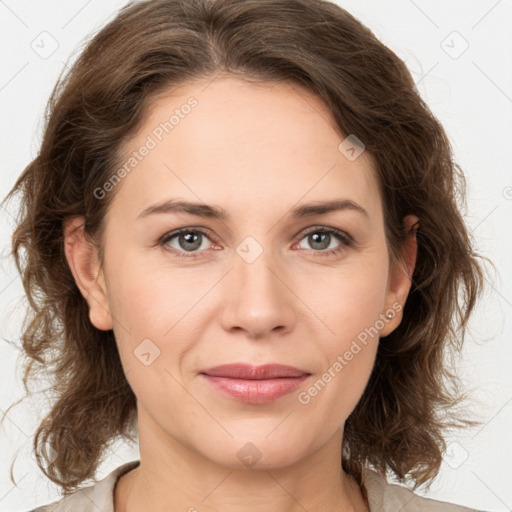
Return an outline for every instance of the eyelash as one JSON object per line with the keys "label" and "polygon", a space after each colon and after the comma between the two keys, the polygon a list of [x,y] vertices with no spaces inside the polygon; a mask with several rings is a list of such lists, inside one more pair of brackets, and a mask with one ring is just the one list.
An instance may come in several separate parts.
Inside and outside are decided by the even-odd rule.
{"label": "eyelash", "polygon": [[[326,226],[316,226],[302,233],[298,241],[299,242],[307,236],[313,233],[326,233],[335,235],[342,244],[335,249],[323,250],[312,250],[315,256],[322,257],[338,254],[354,244],[353,238],[345,232]],[[186,228],[183,228],[167,233],[158,240],[158,246],[166,246],[169,241],[183,233],[199,233],[210,239],[211,235],[210,231],[203,228],[197,228],[190,227]],[[164,247],[165,249],[170,251],[176,256],[180,258],[195,258],[205,251],[191,252],[179,251],[173,248],[168,247]]]}

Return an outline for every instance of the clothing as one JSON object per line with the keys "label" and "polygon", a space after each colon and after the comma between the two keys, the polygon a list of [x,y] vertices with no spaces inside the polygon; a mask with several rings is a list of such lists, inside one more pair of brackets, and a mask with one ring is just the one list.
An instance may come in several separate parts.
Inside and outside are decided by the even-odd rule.
{"label": "clothing", "polygon": [[[370,512],[485,512],[419,496],[403,486],[388,483],[381,475],[372,470],[365,468],[363,472],[363,485],[367,492]],[[123,464],[95,484],[80,490],[54,503],[31,510],[30,512],[114,512],[113,503],[115,484],[122,475],[139,465],[139,460]]]}

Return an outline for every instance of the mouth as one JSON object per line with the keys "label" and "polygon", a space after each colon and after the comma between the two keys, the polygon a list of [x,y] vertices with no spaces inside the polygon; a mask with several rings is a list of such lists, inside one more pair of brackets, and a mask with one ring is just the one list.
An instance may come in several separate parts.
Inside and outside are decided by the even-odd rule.
{"label": "mouth", "polygon": [[253,404],[260,404],[270,402],[290,393],[302,385],[304,381],[310,377],[310,373],[294,367],[277,364],[254,366],[242,363],[217,366],[201,371],[200,374],[213,389],[238,401]]}

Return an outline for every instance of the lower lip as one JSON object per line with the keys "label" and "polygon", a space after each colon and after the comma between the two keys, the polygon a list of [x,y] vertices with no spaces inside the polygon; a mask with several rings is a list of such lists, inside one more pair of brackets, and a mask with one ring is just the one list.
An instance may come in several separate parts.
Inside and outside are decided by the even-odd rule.
{"label": "lower lip", "polygon": [[294,391],[310,376],[306,375],[299,377],[289,377],[255,380],[230,378],[224,377],[216,377],[204,374],[201,374],[214,389],[239,401],[252,404],[268,403]]}

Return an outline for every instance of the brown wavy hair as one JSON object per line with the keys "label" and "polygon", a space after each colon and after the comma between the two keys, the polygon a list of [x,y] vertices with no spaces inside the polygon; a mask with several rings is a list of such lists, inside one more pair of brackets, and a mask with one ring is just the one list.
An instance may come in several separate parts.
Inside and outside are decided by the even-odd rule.
{"label": "brown wavy hair", "polygon": [[93,478],[110,442],[120,438],[134,439],[137,400],[124,375],[113,332],[97,330],[89,321],[87,305],[72,276],[64,254],[63,220],[73,215],[85,216],[85,234],[101,249],[105,214],[114,192],[99,201],[93,192],[111,177],[122,161],[122,144],[135,134],[152,100],[170,89],[196,79],[214,79],[222,73],[248,80],[295,83],[315,93],[328,106],[342,134],[356,134],[374,159],[383,202],[386,234],[392,264],[397,263],[405,236],[401,220],[410,213],[419,216],[417,262],[400,326],[380,341],[375,366],[365,391],[345,425],[341,464],[361,485],[362,467],[371,466],[384,475],[390,469],[401,482],[410,477],[415,487],[430,483],[438,473],[446,447],[446,430],[479,424],[461,415],[460,406],[467,394],[461,394],[456,373],[448,365],[448,358],[460,352],[470,314],[482,290],[484,273],[462,214],[466,184],[443,127],[423,101],[404,62],[376,38],[372,32],[341,7],[323,0],[151,0],[128,4],[88,42],[70,70],[60,78],[49,99],[42,142],[37,156],[24,170],[5,199],[20,195],[17,225],[12,238],[12,251],[29,303],[21,337],[25,390],[30,393],[29,383],[44,372],[50,372],[52,407],[35,432],[34,447],[41,470],[66,493],[73,492],[87,479]]}

